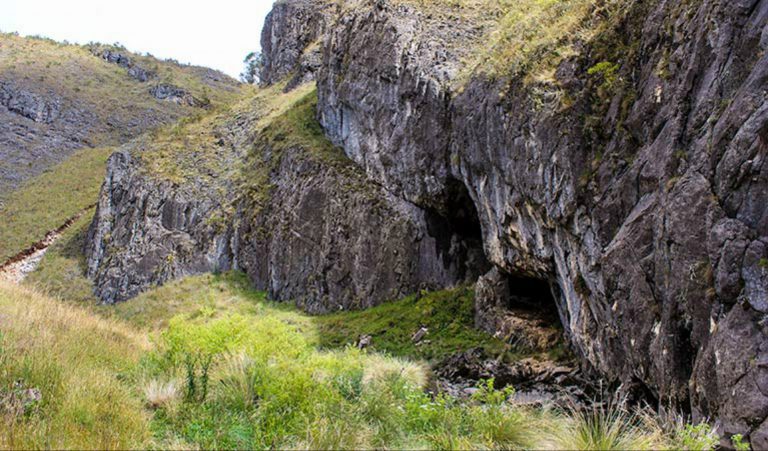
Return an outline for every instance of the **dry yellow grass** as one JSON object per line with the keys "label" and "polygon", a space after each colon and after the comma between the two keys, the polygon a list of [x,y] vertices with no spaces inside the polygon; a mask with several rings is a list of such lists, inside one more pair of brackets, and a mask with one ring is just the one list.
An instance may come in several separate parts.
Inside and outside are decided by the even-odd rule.
{"label": "dry yellow grass", "polygon": [[72,448],[81,449],[120,449],[141,447],[149,438],[149,419],[129,381],[141,356],[149,347],[148,338],[119,322],[99,317],[82,308],[66,304],[26,288],[0,281],[0,398],[7,402],[16,390],[39,390],[42,399],[14,412],[5,408],[0,415],[0,449]]}
{"label": "dry yellow grass", "polygon": [[[191,179],[198,181],[229,179],[240,171],[239,158],[229,149],[218,144],[221,136],[233,134],[243,136],[251,136],[262,131],[277,118],[284,114],[314,89],[314,83],[307,83],[287,93],[281,92],[286,85],[282,83],[263,89],[254,89],[240,100],[226,108],[188,119],[183,119],[177,124],[161,129],[147,137],[141,142],[139,155],[147,173],[155,178],[180,184]],[[244,92],[252,87],[243,87]]]}
{"label": "dry yellow grass", "polygon": [[630,2],[624,0],[395,0],[396,3],[411,5],[436,17],[460,18],[482,26],[484,30],[482,37],[472,42],[462,42],[458,44],[472,49],[463,63],[464,69],[456,82],[457,90],[474,75],[482,74],[490,77],[525,76],[526,82],[546,80],[550,82],[553,69],[563,58],[575,54],[574,43],[588,41],[599,33],[603,25]]}

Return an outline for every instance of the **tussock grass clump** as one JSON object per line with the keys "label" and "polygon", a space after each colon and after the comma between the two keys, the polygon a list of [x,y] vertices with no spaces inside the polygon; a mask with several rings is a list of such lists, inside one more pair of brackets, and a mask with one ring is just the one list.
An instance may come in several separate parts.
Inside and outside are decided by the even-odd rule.
{"label": "tussock grass clump", "polygon": [[565,412],[558,414],[560,419],[548,423],[543,442],[546,447],[553,449],[596,450],[675,450],[679,449],[705,451],[716,449],[719,443],[719,436],[708,423],[690,424],[680,415],[662,415],[647,408],[629,409],[624,401],[603,403],[598,402],[587,408],[574,406]]}
{"label": "tussock grass clump", "polygon": [[[720,438],[715,430],[706,422],[695,424],[688,423],[682,415],[670,415],[662,416],[646,413],[644,416],[645,423],[651,427],[660,429],[667,438],[670,443],[677,445],[672,447],[694,451],[706,451],[715,449],[719,447]],[[747,450],[750,446],[746,443]]]}
{"label": "tussock grass clump", "polygon": [[560,430],[555,432],[553,443],[556,449],[591,450],[606,450],[629,449],[635,450],[658,449],[663,444],[659,431],[652,429],[651,433],[646,429],[640,417],[631,413],[621,406],[606,408],[597,405],[586,409],[573,408],[569,413]]}
{"label": "tussock grass clump", "polygon": [[179,391],[177,383],[173,380],[165,382],[160,381],[156,379],[152,379],[144,388],[144,394],[148,407],[152,409],[157,409],[162,407],[168,409],[172,409],[179,397]]}

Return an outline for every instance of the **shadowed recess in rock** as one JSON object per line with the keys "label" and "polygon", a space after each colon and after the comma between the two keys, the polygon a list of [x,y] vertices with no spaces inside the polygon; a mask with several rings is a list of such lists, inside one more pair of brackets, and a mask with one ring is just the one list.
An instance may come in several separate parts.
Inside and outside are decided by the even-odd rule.
{"label": "shadowed recess in rock", "polygon": [[509,295],[505,302],[508,309],[517,309],[535,311],[557,318],[557,307],[551,284],[546,280],[522,276],[511,275],[507,277],[508,291]]}
{"label": "shadowed recess in rock", "polygon": [[435,238],[438,252],[447,266],[454,262],[458,267],[460,278],[468,282],[473,282],[491,268],[484,253],[482,237],[482,230],[477,210],[464,183],[453,178],[449,178],[447,195],[444,207],[441,211],[432,209],[428,210],[426,215],[429,234]]}
{"label": "shadowed recess in rock", "polygon": [[559,289],[549,281],[525,276],[508,274],[494,267],[486,274],[480,277],[476,286],[475,307],[475,322],[477,327],[502,339],[512,345],[530,349],[549,350],[558,345],[563,337],[563,324],[556,300],[559,295]]}

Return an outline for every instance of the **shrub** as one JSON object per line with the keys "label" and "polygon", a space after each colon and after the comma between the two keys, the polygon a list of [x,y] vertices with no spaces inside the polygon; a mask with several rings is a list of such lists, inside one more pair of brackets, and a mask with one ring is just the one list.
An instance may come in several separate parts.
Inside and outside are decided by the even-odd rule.
{"label": "shrub", "polygon": [[679,421],[673,435],[673,440],[680,448],[693,451],[705,451],[715,449],[719,442],[719,437],[709,424],[703,422],[697,425],[685,424]]}
{"label": "shrub", "polygon": [[[207,397],[211,366],[226,352],[241,347],[247,338],[248,332],[245,318],[239,315],[233,315],[228,317],[204,323],[194,322],[182,317],[171,318],[168,329],[162,334],[162,341],[166,358],[172,368],[183,366],[185,371],[186,383],[186,400],[202,402]],[[205,310],[200,311],[207,317],[210,313]]]}
{"label": "shrub", "polygon": [[749,442],[745,442],[742,434],[736,434],[731,437],[732,444],[737,451],[750,451],[751,447]]}

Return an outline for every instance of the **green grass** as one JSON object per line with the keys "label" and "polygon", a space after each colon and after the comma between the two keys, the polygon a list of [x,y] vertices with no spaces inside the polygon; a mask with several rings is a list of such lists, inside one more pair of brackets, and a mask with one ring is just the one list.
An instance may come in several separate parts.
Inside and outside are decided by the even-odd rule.
{"label": "green grass", "polygon": [[[410,298],[397,306],[403,320],[408,315],[400,330],[379,336],[374,349],[360,351],[348,345],[359,333],[369,331],[365,323],[383,324],[382,316],[393,312],[383,309],[355,313],[343,331],[335,328],[344,315],[312,317],[297,311],[293,306],[265,301],[264,293],[253,291],[243,273],[198,276],[161,287],[103,312],[151,332],[158,346],[144,363],[155,386],[174,386],[175,400],[156,403],[154,434],[157,445],[184,443],[207,447],[239,448],[292,447],[303,448],[442,447],[447,445],[479,447],[509,447],[532,446],[538,421],[544,421],[544,413],[504,408],[497,393],[493,407],[482,401],[498,392],[485,389],[473,404],[461,404],[447,397],[433,398],[424,391],[428,378],[427,364],[414,356],[425,354],[435,356],[450,349],[459,350],[493,340],[470,331],[466,313],[448,322],[447,316],[466,308],[466,290],[423,295],[422,302]],[[420,319],[433,326],[450,322],[446,331],[430,337],[431,342],[417,351],[410,341],[410,327]],[[379,353],[387,348],[400,357]],[[438,312],[435,306],[442,305],[448,309]]]}
{"label": "green grass", "polygon": [[[367,310],[319,316],[309,316],[299,311],[289,303],[279,303],[267,301],[264,293],[253,290],[246,275],[241,273],[227,273],[215,275],[202,275],[171,283],[140,295],[131,301],[112,306],[100,308],[102,312],[128,322],[137,327],[159,330],[167,326],[172,317],[179,314],[193,314],[204,309],[212,319],[232,314],[250,316],[271,316],[300,328],[310,343],[322,349],[340,349],[354,344],[362,334],[372,335],[371,350],[395,356],[431,360],[479,346],[484,347],[491,354],[500,355],[506,350],[502,342],[472,328],[473,320],[472,306],[473,296],[471,288],[464,288],[435,292],[426,292]],[[412,342],[411,337],[422,325],[431,330],[420,346]]]}
{"label": "green grass", "polygon": [[[315,322],[318,328],[319,344],[324,347],[335,348],[354,343],[361,335],[371,335],[371,349],[397,356],[416,357],[429,360],[438,359],[455,352],[469,349],[473,347],[483,347],[489,355],[500,356],[506,351],[502,342],[472,328],[474,291],[471,287],[436,292],[426,292],[366,310],[316,317]],[[415,343],[410,338],[421,327],[426,327],[429,331],[420,345]]]}
{"label": "green grass", "polygon": [[[407,333],[379,334],[378,348],[389,348],[396,356],[375,349],[359,350],[339,340],[329,344],[324,335],[356,333],[392,314],[406,324],[394,326],[404,330],[417,323],[446,324],[449,330],[467,338],[459,345],[449,333],[430,336],[433,355],[452,346],[481,344],[488,339],[464,334],[463,290],[429,294],[402,301],[391,310],[375,308],[364,322],[361,312],[311,318],[288,305],[266,302],[263,293],[252,291],[242,273],[196,276],[152,290],[131,301],[112,307],[78,306],[42,295],[36,291],[0,283],[0,306],[4,325],[0,349],[0,398],[15,401],[18,408],[0,412],[0,448],[150,448],[472,449],[509,448],[560,449],[671,449],[685,445],[706,448],[713,443],[710,429],[679,424],[666,431],[656,419],[619,410],[565,411],[517,407],[506,402],[513,389],[498,390],[485,381],[468,402],[428,392],[430,373],[419,349],[411,349]],[[26,389],[40,390],[42,401],[25,403],[17,394]],[[430,310],[444,304],[448,313]],[[350,325],[337,331],[346,316]],[[458,314],[453,322],[443,316]],[[22,379],[19,389],[12,384]]]}
{"label": "green grass", "polygon": [[10,193],[0,209],[0,263],[43,238],[48,231],[58,228],[68,219],[97,201],[99,190],[104,178],[106,161],[113,150],[109,148],[84,149],[77,152],[64,162],[25,183],[21,188]]}

